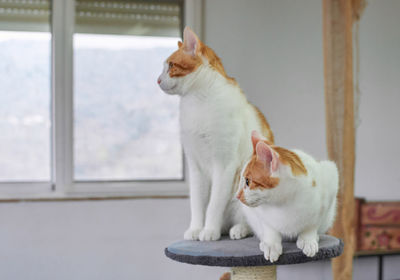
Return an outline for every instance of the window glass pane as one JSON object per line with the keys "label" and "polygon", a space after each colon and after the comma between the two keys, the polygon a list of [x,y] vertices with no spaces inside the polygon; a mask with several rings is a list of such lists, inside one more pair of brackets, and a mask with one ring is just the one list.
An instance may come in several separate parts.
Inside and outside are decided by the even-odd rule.
{"label": "window glass pane", "polygon": [[0,1],[0,147],[0,181],[50,181],[50,77],[51,37],[49,25],[49,1],[42,0],[22,1]]}
{"label": "window glass pane", "polygon": [[[131,20],[122,22],[116,21],[115,25],[122,24],[121,33],[116,35],[118,28],[111,32],[109,27],[102,30],[101,19],[97,21],[77,19],[77,30],[83,27],[79,22],[85,22],[83,31],[74,35],[74,162],[75,180],[123,180],[160,179],[181,179],[183,171],[182,151],[179,137],[178,108],[178,98],[166,95],[159,88],[156,81],[162,69],[163,61],[177,48],[178,34],[180,34],[180,22],[176,21],[174,29],[170,26],[161,34],[154,28],[154,36],[137,36],[138,26],[135,20],[136,10],[132,9],[131,16],[124,15]],[[153,25],[140,24],[142,30],[150,30]],[[88,1],[78,1],[77,8],[82,7],[82,3]],[[179,6],[175,5],[176,11],[179,15]],[[124,1],[133,5],[134,1]],[[93,28],[92,35],[89,27]],[[129,30],[126,35],[124,30]],[[132,29],[127,28],[131,24]]]}

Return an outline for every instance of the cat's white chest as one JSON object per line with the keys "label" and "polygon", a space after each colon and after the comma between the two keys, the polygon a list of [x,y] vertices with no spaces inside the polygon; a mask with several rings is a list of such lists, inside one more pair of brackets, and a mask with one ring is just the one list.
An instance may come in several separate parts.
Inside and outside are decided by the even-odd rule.
{"label": "cat's white chest", "polygon": [[185,135],[199,136],[204,133],[211,132],[212,128],[212,122],[214,113],[211,106],[210,102],[199,100],[197,98],[188,96],[190,97],[184,97],[181,99],[180,110],[180,120],[182,132]]}
{"label": "cat's white chest", "polygon": [[190,96],[185,96],[181,98],[180,111],[180,120],[182,141],[184,146],[185,152],[192,154],[198,159],[208,161],[210,158],[215,157],[215,153],[223,151],[222,146],[229,147],[234,143],[229,139],[234,139],[233,135],[236,133],[238,125],[235,122],[235,118],[230,116],[235,113],[232,103],[226,102],[222,102],[221,97],[208,96],[205,100],[195,94]]}
{"label": "cat's white chest", "polygon": [[255,208],[246,207],[247,217],[254,221],[249,221],[253,228],[256,232],[261,233],[265,226],[272,227],[283,235],[289,237],[293,237],[297,235],[297,233],[302,231],[304,226],[304,222],[306,218],[305,213],[303,213],[294,207],[277,207],[266,205],[262,205]]}
{"label": "cat's white chest", "polygon": [[196,98],[188,96],[186,96],[181,99],[180,110],[180,117],[181,137],[185,152],[194,156],[199,160],[203,159],[204,161],[209,160],[212,156],[210,148],[214,140],[214,134],[215,127],[213,122],[214,112],[210,102],[205,102]]}

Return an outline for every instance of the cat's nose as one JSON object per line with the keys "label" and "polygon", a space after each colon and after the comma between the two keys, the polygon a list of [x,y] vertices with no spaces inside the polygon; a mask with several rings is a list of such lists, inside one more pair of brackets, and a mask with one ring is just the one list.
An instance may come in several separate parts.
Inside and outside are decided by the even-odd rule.
{"label": "cat's nose", "polygon": [[161,83],[161,79],[159,78],[158,77],[157,83],[160,84]]}

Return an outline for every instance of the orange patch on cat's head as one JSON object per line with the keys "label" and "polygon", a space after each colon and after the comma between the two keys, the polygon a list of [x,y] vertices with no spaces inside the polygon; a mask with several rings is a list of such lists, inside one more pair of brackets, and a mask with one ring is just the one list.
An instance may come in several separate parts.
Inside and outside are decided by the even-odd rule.
{"label": "orange patch on cat's head", "polygon": [[[275,159],[275,163],[274,168],[279,163],[290,166],[293,175],[297,176],[300,175],[307,175],[307,170],[304,165],[299,156],[295,153],[287,149],[277,146],[273,145],[272,143],[267,140],[263,139],[257,131],[253,131],[251,136],[253,147],[253,156],[257,154],[264,153],[271,154],[276,156],[271,158],[271,160]],[[257,147],[260,141],[264,144],[259,146],[259,151],[257,151]]]}
{"label": "orange patch on cat's head", "polygon": [[198,67],[204,63],[203,59],[207,60],[211,68],[217,71],[229,81],[234,82],[236,81],[232,78],[227,76],[221,61],[219,57],[215,53],[212,49],[205,45],[198,37],[189,27],[185,27],[184,32],[184,39],[183,43],[178,41],[178,50],[173,53],[167,60],[168,65],[169,69],[169,77],[182,77],[187,75],[196,71]]}
{"label": "orange patch on cat's head", "polygon": [[302,175],[307,175],[308,172],[303,163],[297,154],[291,151],[281,147],[276,146],[272,146],[273,150],[277,152],[279,154],[279,158],[281,163],[287,165],[289,165],[291,169],[293,175],[297,176]]}
{"label": "orange patch on cat's head", "polygon": [[181,47],[170,56],[167,60],[168,65],[169,69],[169,75],[171,78],[176,77],[182,77],[187,75],[193,72],[203,63],[201,57],[197,56],[193,56],[185,51],[183,47],[183,45],[181,45]]}
{"label": "orange patch on cat's head", "polygon": [[276,177],[272,177],[269,166],[266,166],[265,162],[256,155],[252,155],[252,157],[243,173],[243,176],[246,180],[245,184],[252,190],[257,189],[270,189],[274,188],[278,185],[280,180]]}

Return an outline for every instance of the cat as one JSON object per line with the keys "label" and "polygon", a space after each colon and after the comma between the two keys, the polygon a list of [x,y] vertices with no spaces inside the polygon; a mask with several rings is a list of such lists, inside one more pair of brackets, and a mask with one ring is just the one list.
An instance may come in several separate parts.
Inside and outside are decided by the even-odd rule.
{"label": "cat", "polygon": [[334,162],[328,161],[317,161],[309,155],[299,150],[289,150],[281,147],[275,146],[254,130],[251,137],[253,148],[253,153],[249,161],[242,169],[239,189],[237,193],[237,199],[241,201],[243,210],[250,226],[260,240],[260,249],[264,254],[265,259],[271,262],[277,261],[282,252],[282,237],[292,239],[297,238],[296,246],[308,257],[313,257],[318,251],[319,234],[325,233],[333,224],[336,211],[336,198],[338,190],[338,171]]}
{"label": "cat", "polygon": [[251,232],[240,209],[240,203],[234,198],[240,177],[240,169],[252,152],[251,140],[247,137],[252,130],[256,129],[262,132],[264,137],[273,143],[273,135],[264,116],[256,107],[249,103],[236,81],[227,75],[220,59],[213,50],[204,44],[190,28],[185,27],[183,43],[178,41],[178,49],[170,55],[164,63],[164,68],[158,79],[158,84],[165,93],[180,96],[180,127],[181,139],[188,165],[190,184],[190,197],[191,219],[189,228],[184,232],[184,239],[205,241],[218,240],[222,233],[229,233],[231,239],[238,239],[248,236]]}

